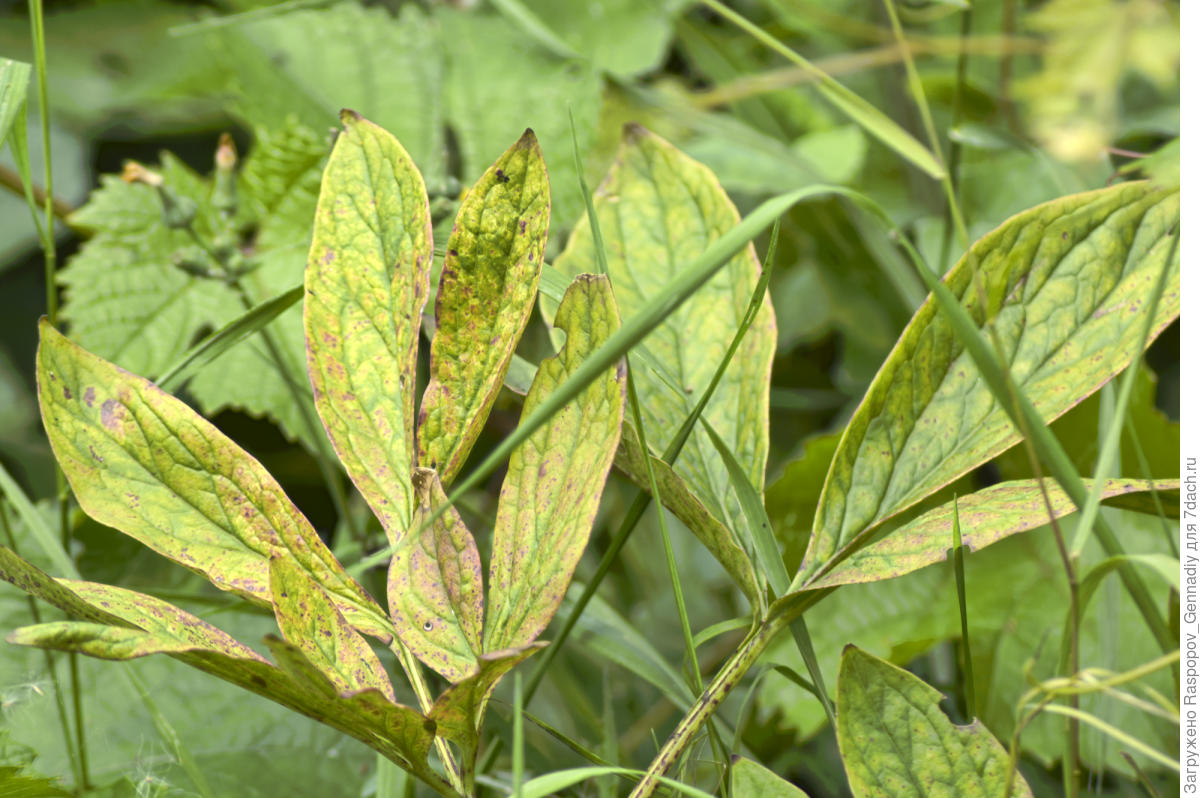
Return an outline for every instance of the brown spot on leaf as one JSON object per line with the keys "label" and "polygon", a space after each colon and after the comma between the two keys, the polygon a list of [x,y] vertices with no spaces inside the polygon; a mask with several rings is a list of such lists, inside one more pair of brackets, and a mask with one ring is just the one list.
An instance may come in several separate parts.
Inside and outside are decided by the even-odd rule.
{"label": "brown spot on leaf", "polygon": [[63,393],[64,399],[69,400],[73,397],[68,387],[65,384],[63,387]]}
{"label": "brown spot on leaf", "polygon": [[497,169],[495,174],[498,181],[505,183],[509,182],[510,178],[504,173],[502,169]]}
{"label": "brown spot on leaf", "polygon": [[111,431],[117,431],[124,416],[124,408],[115,399],[108,399],[101,405],[101,422],[104,427]]}
{"label": "brown spot on leaf", "polygon": [[93,406],[93,403],[95,394],[93,386],[89,386],[84,390],[83,399],[85,403],[89,408]]}
{"label": "brown spot on leaf", "polygon": [[325,252],[323,254],[321,260],[322,264],[327,265],[334,259],[335,253],[333,249],[327,247]]}

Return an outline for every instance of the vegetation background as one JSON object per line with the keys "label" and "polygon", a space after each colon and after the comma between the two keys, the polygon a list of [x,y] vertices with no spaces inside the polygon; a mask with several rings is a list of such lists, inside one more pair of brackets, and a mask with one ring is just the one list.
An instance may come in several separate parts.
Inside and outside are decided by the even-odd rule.
{"label": "vegetation background", "polygon": [[[911,236],[929,263],[944,270],[960,257],[939,185],[873,140],[812,90],[811,77],[703,3],[631,0],[443,2],[71,0],[45,3],[51,153],[63,319],[75,340],[137,373],[156,374],[199,338],[242,311],[219,286],[199,284],[173,261],[179,242],[150,232],[160,220],[123,200],[112,175],[130,158],[189,180],[211,172],[219,133],[231,132],[240,154],[269,161],[258,202],[271,206],[273,258],[257,288],[263,300],[300,283],[322,158],[339,108],[351,107],[397,135],[426,177],[442,245],[460,192],[528,126],[538,134],[554,190],[549,262],[582,212],[568,112],[574,116],[587,184],[594,187],[612,160],[624,122],[638,121],[710,167],[743,211],[775,193],[818,182],[850,185],[878,202]],[[1156,0],[934,0],[899,4],[900,17],[956,179],[972,240],[1037,203],[1143,173],[1177,170],[1179,118],[1179,3]],[[836,437],[926,291],[879,228],[846,202],[832,199],[798,205],[783,220],[771,289],[780,331],[772,381],[767,505],[790,567],[795,568]],[[165,659],[114,664],[82,659],[77,665],[93,795],[185,795],[190,784],[115,668],[136,668],[161,712],[222,794],[361,796],[380,788],[374,755],[338,733]],[[678,683],[684,655],[661,545],[648,515],[600,590],[603,606],[589,616],[529,711],[612,761],[645,762],[679,717],[669,691]],[[967,586],[982,719],[1007,742],[1025,665],[1062,627],[1066,591],[1047,532],[1039,529],[967,558]],[[43,255],[9,150],[0,159],[0,220],[0,462],[52,520],[56,478],[32,389],[37,319],[45,310]],[[948,695],[947,712],[963,720],[957,607],[950,568],[935,566],[896,580],[843,589],[805,616],[828,679],[846,642],[903,665]],[[265,464],[333,546],[353,546],[313,455],[317,443],[301,421],[286,385],[248,345],[206,368],[188,387],[190,400]],[[748,0],[729,4],[921,137],[922,126],[884,4],[872,0]],[[779,672],[765,668],[726,704],[743,749],[816,797],[850,794],[819,702]],[[273,621],[76,511],[73,555],[85,577],[167,597],[248,640],[273,629]],[[72,772],[42,651],[0,646],[0,762],[62,777]],[[1125,474],[1178,477],[1178,332],[1175,324],[1149,349],[1132,402]],[[692,622],[697,630],[746,612],[726,573],[681,525],[671,528]],[[1119,670],[1151,658],[1147,634],[1112,584],[1083,623],[1087,663]],[[1027,732],[1022,769],[1037,795],[1061,795],[1062,722],[1039,721]],[[1117,744],[1087,730],[1082,751],[1094,795],[1142,795]],[[1103,390],[1053,425],[1082,473],[1091,473],[1106,394]],[[0,56],[35,61],[26,4],[0,0]],[[614,475],[579,573],[589,575],[634,489]],[[1170,732],[1111,702],[1097,701],[1091,710],[1161,750],[1176,751]],[[535,773],[581,763],[547,732],[529,728],[527,763]],[[1009,453],[954,486],[958,492],[1030,474],[1024,459]],[[476,452],[485,452],[516,425],[520,399],[503,393]],[[18,591],[0,588],[0,629],[29,623],[30,606]],[[498,482],[472,494],[462,509],[469,522],[493,515]],[[41,175],[45,150],[31,90],[28,139],[35,176]],[[712,669],[738,641],[725,633],[702,648],[702,666]],[[534,363],[553,350],[536,323],[519,350]],[[1157,518],[1120,514],[1131,539],[1151,538]],[[492,709],[493,735],[505,736],[511,708],[503,698]],[[579,793],[613,795],[618,783],[599,780]],[[1150,771],[1163,796],[1174,792],[1171,773]],[[65,656],[57,659],[60,682],[71,682]],[[703,745],[685,768],[705,768]],[[370,515],[359,502],[350,509],[360,524]],[[28,533],[9,511],[15,540]],[[778,664],[805,671],[781,651]]]}

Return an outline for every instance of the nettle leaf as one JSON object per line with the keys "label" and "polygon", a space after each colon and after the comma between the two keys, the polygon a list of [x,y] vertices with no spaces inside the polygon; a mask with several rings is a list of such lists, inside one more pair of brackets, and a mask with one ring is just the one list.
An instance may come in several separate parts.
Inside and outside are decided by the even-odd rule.
{"label": "nettle leaf", "polygon": [[[236,294],[221,282],[192,276],[175,265],[176,256],[204,257],[186,231],[168,228],[163,221],[163,205],[155,189],[147,185],[126,183],[115,176],[105,176],[87,204],[71,216],[72,226],[92,236],[59,274],[65,290],[61,317],[70,324],[72,336],[84,347],[138,374],[159,374],[180,357],[203,330],[219,327],[233,318],[242,310]],[[194,226],[201,236],[211,238],[213,214],[210,185],[169,153],[163,153],[161,168],[164,185],[177,195],[197,204]]]}
{"label": "nettle leaf", "polygon": [[[1143,183],[1132,183],[1060,199],[1021,213],[978,241],[944,280],[976,320],[994,331],[1004,350],[1012,378],[1046,420],[1057,418],[1127,366],[1136,355],[1153,285],[1165,264],[1179,216],[1179,192],[1154,189]],[[838,560],[863,542],[878,525],[1013,445],[1020,437],[935,304],[929,300],[920,308],[874,380],[846,430],[829,471],[815,519],[812,538],[796,586],[815,582]],[[1156,335],[1180,313],[1177,273],[1160,302],[1151,330]],[[1178,258],[1168,267],[1178,272]],[[978,282],[971,281],[977,263]]]}
{"label": "nettle leaf", "polygon": [[448,241],[436,303],[436,329],[431,342],[430,379],[422,401],[417,438],[419,464],[436,469],[446,485],[456,476],[479,434],[502,385],[512,354],[527,322],[536,296],[550,222],[549,178],[538,141],[530,129],[492,165],[464,198]]}
{"label": "nettle leaf", "polygon": [[390,700],[395,700],[394,691],[383,666],[367,642],[355,632],[318,584],[293,561],[284,557],[273,557],[270,566],[270,581],[276,618],[286,640],[296,646],[330,681],[341,694],[374,688]]}
{"label": "nettle leaf", "polygon": [[[546,627],[561,601],[587,541],[610,466],[619,441],[625,390],[624,363],[614,364],[513,452],[500,494],[489,576],[484,651],[526,646]],[[541,363],[525,401],[522,420],[620,326],[617,305],[607,277],[582,274],[569,286],[554,321],[566,334],[566,341],[557,355]]]}
{"label": "nettle leaf", "polygon": [[410,479],[413,464],[415,370],[421,312],[426,300],[433,245],[428,201],[422,177],[399,142],[389,133],[351,111],[342,112],[343,131],[338,137],[322,182],[305,280],[304,322],[310,375],[318,411],[334,448],[350,476],[394,544],[408,527],[413,511],[413,491]]}
{"label": "nettle leaf", "polygon": [[[593,198],[607,254],[609,273],[621,312],[628,317],[635,313],[679,271],[698,257],[713,241],[736,225],[740,216],[710,170],[638,125],[628,125],[614,164]],[[646,338],[636,351],[651,363],[641,391],[649,449],[661,454],[715,371],[738,328],[762,270],[749,244]],[[768,388],[776,337],[774,312],[768,296],[706,408],[706,418],[732,450],[757,491],[762,492],[767,452]],[[713,517],[728,529],[722,540],[700,537],[744,588],[746,562],[738,540],[749,540],[749,531],[728,476],[711,441],[698,429],[689,439],[673,466]],[[554,267],[570,275],[596,269],[596,260],[589,221],[582,218]]]}
{"label": "nettle leaf", "polygon": [[167,557],[203,575],[220,588],[259,602],[270,602],[269,561],[272,556],[287,556],[319,583],[358,629],[386,640],[392,636],[386,615],[345,571],[276,482],[259,463],[192,409],[147,381],[129,373],[75,345],[43,320],[37,359],[38,389],[43,421],[54,452],[83,510],[96,520],[120,530]]}
{"label": "nettle leaf", "polygon": [[779,776],[767,768],[747,758],[734,755],[731,770],[731,798],[808,798],[805,792]]}
{"label": "nettle leaf", "polygon": [[436,472],[430,469],[417,469],[413,477],[417,503],[411,531],[403,538],[390,563],[388,573],[388,599],[392,618],[401,641],[420,660],[451,682],[459,682],[477,671],[482,642],[483,612],[482,566],[474,538],[453,506],[433,519],[433,512],[448,501]]}
{"label": "nettle leaf", "polygon": [[[955,726],[938,706],[944,696],[915,676],[853,646],[847,646],[842,656],[837,687],[837,739],[850,784],[856,798],[923,798],[935,784],[946,794],[966,798],[989,798],[1003,794],[1009,756],[994,736],[978,721],[966,726]],[[1016,774],[1011,796],[1032,798],[1032,793],[1020,775]]]}
{"label": "nettle leaf", "polygon": [[[877,542],[855,552],[835,566],[823,577],[810,585],[812,589],[891,579],[943,560],[954,544],[953,531],[955,503],[951,501],[927,512]],[[957,500],[963,545],[976,552],[1009,536],[1044,526],[1051,520],[1037,480],[1020,480],[991,486]],[[1122,506],[1121,498],[1148,494],[1154,491],[1178,495],[1179,481],[1111,479],[1106,481],[1101,496]],[[1046,480],[1046,489],[1053,518],[1063,518],[1076,512],[1078,508],[1053,480]],[[1151,513],[1156,512],[1152,504],[1144,508]],[[1090,489],[1092,480],[1084,480]]]}

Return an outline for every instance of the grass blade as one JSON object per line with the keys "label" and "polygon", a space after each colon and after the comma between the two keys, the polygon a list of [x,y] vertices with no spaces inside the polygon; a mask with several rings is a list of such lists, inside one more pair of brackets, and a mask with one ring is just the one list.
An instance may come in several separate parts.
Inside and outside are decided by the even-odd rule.
{"label": "grass blade", "polygon": [[[262,329],[303,297],[303,286],[297,286],[282,294],[259,304],[213,333],[194,346],[160,376],[157,381],[160,387],[170,392],[181,385],[197,371],[220,356],[234,346]],[[285,380],[289,375],[282,375]]]}
{"label": "grass blade", "polygon": [[964,561],[964,551],[956,496],[954,504],[953,541],[953,556],[956,590],[960,616],[967,715],[973,719],[977,717],[975,687],[969,635],[968,614],[966,600]]}

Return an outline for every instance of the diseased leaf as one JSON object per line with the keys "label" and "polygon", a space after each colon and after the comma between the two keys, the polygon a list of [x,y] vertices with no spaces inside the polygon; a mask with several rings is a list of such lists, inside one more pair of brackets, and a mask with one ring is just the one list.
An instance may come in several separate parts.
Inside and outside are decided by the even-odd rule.
{"label": "diseased leaf", "polygon": [[[1058,199],[1020,214],[978,241],[944,280],[976,320],[994,330],[1006,353],[1011,376],[1045,419],[1055,419],[1124,368],[1133,357],[1145,323],[1146,301],[1167,255],[1179,211],[1178,192],[1156,190],[1141,182]],[[928,301],[920,308],[872,384],[846,430],[831,467],[816,515],[812,540],[795,586],[814,582],[836,561],[862,542],[881,523],[1014,444],[1020,437],[934,302]],[[1177,275],[1162,298],[1151,331],[1160,332],[1180,311]],[[978,289],[972,281],[973,261],[978,267]]]}
{"label": "diseased leaf", "polygon": [[[837,688],[837,739],[850,784],[856,798],[922,798],[933,795],[961,798],[992,798],[1003,794],[1008,760],[1007,752],[990,732],[977,721],[967,726],[954,726],[938,706],[944,696],[912,674],[849,645],[842,655]],[[1010,796],[1033,798],[1031,790],[1018,773]]]}
{"label": "diseased leaf", "polygon": [[[631,317],[720,236],[738,224],[738,213],[709,170],[638,125],[627,126],[614,164],[593,198],[607,250],[609,274],[622,316]],[[737,330],[761,272],[751,245],[745,247],[636,348],[657,368],[650,369],[641,392],[649,449],[658,455],[665,451],[679,424],[710,379]],[[768,386],[776,336],[774,313],[768,296],[709,403],[706,417],[737,457],[755,489],[762,491],[767,451]],[[711,467],[721,459],[702,431],[693,431],[673,467],[716,520],[735,533],[723,541],[704,541],[732,574],[744,571],[743,557],[734,553],[750,535],[725,470]],[[579,221],[563,254],[555,262],[556,269],[572,275],[595,269],[596,258],[588,219]]]}
{"label": "diseased leaf", "polygon": [[[662,502],[714,555],[725,568],[746,596],[757,605],[761,603],[761,594],[750,557],[739,540],[735,538],[727,526],[715,517],[709,509],[690,489],[683,477],[660,458],[652,456],[651,461]],[[648,487],[649,483],[644,461],[638,454],[636,431],[627,421],[622,427],[622,441],[614,460],[614,465],[641,486]]]}
{"label": "diseased leaf", "polygon": [[[446,59],[443,97],[447,126],[453,129],[464,175],[481,175],[493,158],[529,127],[537,131],[549,173],[557,177],[574,175],[572,136],[567,111],[569,107],[579,128],[581,150],[587,154],[595,143],[603,98],[604,82],[599,71],[563,59],[531,44],[528,34],[496,14],[459,9],[439,3],[433,13]],[[577,192],[568,189],[555,195],[551,230],[557,232],[573,222],[584,206]],[[486,91],[479,90],[482,75],[487,75]],[[486,41],[487,46],[465,46]]]}
{"label": "diseased leaf", "polygon": [[390,563],[388,573],[388,599],[391,616],[400,639],[415,656],[452,683],[461,681],[478,670],[478,658],[482,650],[483,602],[482,567],[474,538],[453,506],[430,521],[434,511],[447,501],[436,471],[418,468],[413,475],[417,506],[411,530],[403,538]]}
{"label": "diseased leaf", "polygon": [[387,640],[392,632],[385,614],[345,571],[276,482],[259,463],[188,406],[149,383],[76,346],[43,320],[37,363],[39,399],[45,428],[56,456],[82,508],[97,521],[115,527],[163,555],[207,577],[220,588],[260,602],[270,602],[269,558],[287,556],[321,585],[358,629]]}
{"label": "diseased leaf", "polygon": [[[846,584],[870,582],[893,578],[943,560],[953,545],[954,502],[949,502],[929,511],[880,540],[852,554],[810,585],[814,589]],[[972,551],[977,551],[1006,537],[1049,524],[1045,502],[1037,480],[1020,480],[991,486],[957,500],[963,544]],[[1105,500],[1157,490],[1166,493],[1178,493],[1179,481],[1110,479],[1106,481],[1102,495]],[[1078,509],[1054,480],[1046,480],[1046,487],[1054,518],[1062,518],[1075,513]]]}
{"label": "diseased leaf", "polygon": [[285,669],[275,667],[254,652],[206,622],[158,599],[112,586],[72,580],[56,580],[0,546],[0,577],[71,614],[85,619],[85,623],[54,624],[18,629],[11,637],[12,641],[123,659],[160,652],[329,725],[371,746],[432,784],[444,783],[429,767],[425,759],[433,739],[434,723],[411,708],[396,704],[374,689],[341,696],[327,678],[305,659],[299,648],[273,637],[267,643]]}
{"label": "diseased leaf", "polygon": [[767,768],[745,757],[734,756],[731,771],[731,798],[808,798],[805,792],[779,776]]}
{"label": "diseased leaf", "polygon": [[548,175],[538,142],[532,131],[528,131],[490,167],[465,197],[448,242],[436,303],[437,328],[431,343],[430,379],[422,401],[417,435],[418,463],[437,470],[444,484],[449,484],[460,469],[483,426],[502,385],[513,352],[527,322],[536,295],[549,228],[550,202]]}
{"label": "diseased leaf", "polygon": [[424,182],[411,159],[392,135],[350,110],[342,113],[344,129],[337,140],[323,178],[305,281],[304,323],[308,349],[308,363],[317,409],[339,458],[394,544],[408,527],[414,506],[410,475],[413,465],[415,365],[421,313],[428,293],[428,276],[432,253],[432,230]]}
{"label": "diseased leaf", "polygon": [[547,645],[544,641],[538,641],[522,648],[487,652],[480,657],[478,671],[470,677],[451,686],[440,695],[430,710],[429,716],[437,725],[437,734],[450,740],[460,747],[464,763],[474,763],[482,722],[487,703],[497,683],[510,670]]}
{"label": "diseased leaf", "polygon": [[[526,646],[546,627],[563,597],[587,541],[620,434],[625,390],[624,363],[615,363],[513,452],[501,491],[490,566],[484,651]],[[583,274],[570,285],[554,321],[566,334],[566,342],[556,356],[541,363],[525,402],[522,420],[620,326],[617,307],[608,278]]]}
{"label": "diseased leaf", "polygon": [[340,694],[370,689],[375,689],[393,702],[395,695],[385,670],[368,643],[355,632],[318,584],[291,559],[284,557],[272,557],[270,564],[271,589],[276,618],[285,638],[299,649],[312,664],[324,673]]}

